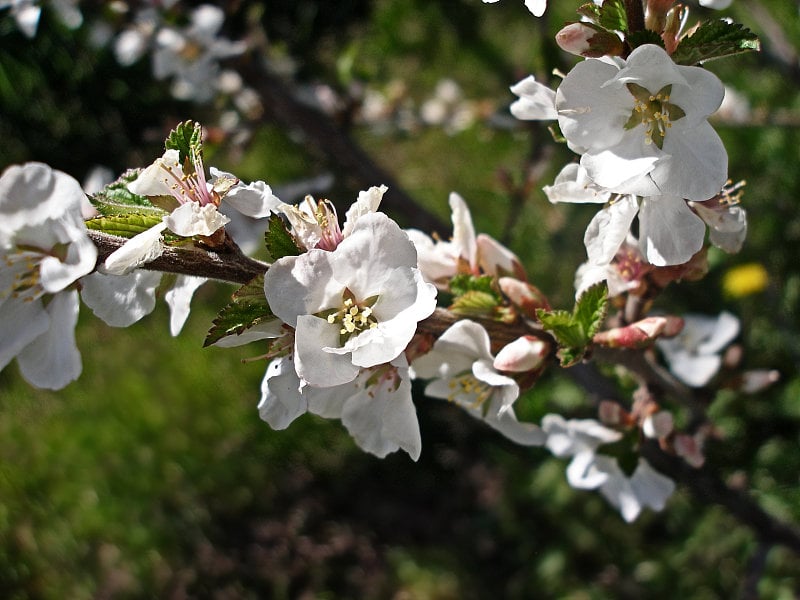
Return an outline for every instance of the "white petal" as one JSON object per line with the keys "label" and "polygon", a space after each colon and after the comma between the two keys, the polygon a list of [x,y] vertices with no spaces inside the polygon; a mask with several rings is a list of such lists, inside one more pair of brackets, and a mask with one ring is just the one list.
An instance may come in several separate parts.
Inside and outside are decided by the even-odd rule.
{"label": "white petal", "polygon": [[64,289],[82,276],[91,272],[95,267],[97,256],[97,248],[88,237],[86,228],[82,223],[78,226],[70,226],[68,220],[60,224],[71,232],[68,235],[70,242],[63,260],[54,256],[45,257],[40,263],[40,275],[42,287],[49,293],[55,293]]}
{"label": "white petal", "polygon": [[726,150],[719,136],[709,123],[704,121],[694,126],[681,129],[674,127],[665,135],[663,149],[671,158],[658,163],[650,175],[663,194],[670,194],[691,200],[704,201],[717,194],[728,178],[728,159]]}
{"label": "white petal", "polygon": [[676,265],[686,263],[696,253],[702,249],[705,235],[705,224],[687,205],[682,198],[670,196],[644,197],[639,215],[640,231],[639,243],[649,263],[658,266]]}
{"label": "white petal", "polygon": [[119,248],[106,258],[104,265],[105,273],[116,275],[122,275],[159,257],[163,253],[164,247],[161,234],[167,227],[166,223],[162,222],[128,240]]}
{"label": "white petal", "polygon": [[411,395],[411,386],[409,381],[403,377],[396,392],[382,388],[376,391],[363,390],[349,399],[345,404],[342,415],[342,422],[361,448],[381,458],[399,449],[405,450],[414,461],[418,460],[421,450],[421,439],[417,417]]}
{"label": "white petal", "polygon": [[30,302],[15,298],[10,298],[0,303],[0,370],[6,367],[13,358],[35,339],[46,332],[50,326],[50,317],[40,300]]}
{"label": "white petal", "polygon": [[719,352],[726,346],[736,338],[740,330],[740,320],[728,311],[723,311],[717,318],[710,336],[697,346],[696,351],[700,354],[707,354]]}
{"label": "white petal", "polygon": [[511,113],[520,120],[554,120],[559,118],[555,108],[555,91],[540,83],[531,75],[510,87],[511,92],[520,97],[510,107]]}
{"label": "white petal", "polygon": [[113,327],[126,327],[136,322],[153,310],[155,306],[155,290],[161,278],[161,272],[136,270],[128,274],[119,276],[94,273],[82,279],[81,299],[93,310],[94,314]]}
{"label": "white petal", "polygon": [[190,311],[190,303],[195,291],[204,283],[208,280],[208,278],[188,275],[179,275],[173,287],[165,293],[165,300],[169,306],[170,310],[170,329],[172,336],[177,336],[181,331]]}
{"label": "white petal", "polygon": [[225,336],[212,345],[219,347],[235,347],[256,341],[280,337],[286,333],[281,320],[274,318],[258,324],[245,330],[239,334]]}
{"label": "white petal", "polygon": [[640,458],[637,467],[630,480],[630,484],[641,504],[654,510],[659,511],[663,509],[668,499],[675,490],[675,484],[672,480],[653,469],[646,460]]}
{"label": "white petal", "polygon": [[77,322],[79,308],[78,291],[57,293],[46,307],[51,320],[48,330],[31,342],[17,357],[21,373],[28,382],[37,387],[56,390],[64,387],[79,376],[82,370],[81,358],[75,342],[75,326]]}
{"label": "white petal", "polygon": [[257,181],[247,185],[240,184],[232,188],[224,197],[224,201],[239,212],[249,217],[258,218],[264,217],[277,210],[280,201],[272,192],[271,187],[262,181]]}
{"label": "white petal", "polygon": [[356,222],[360,217],[377,211],[384,195],[388,189],[384,184],[380,186],[374,186],[365,191],[360,191],[355,203],[346,212],[344,225],[342,229],[342,233],[344,237],[349,236],[355,226]]}
{"label": "white petal", "polygon": [[639,209],[638,202],[634,196],[624,196],[614,203],[600,210],[590,222],[584,236],[584,242],[590,263],[596,265],[603,265],[611,262],[630,231],[631,224]]}
{"label": "white petal", "polygon": [[261,385],[261,399],[258,405],[258,409],[261,419],[268,423],[273,429],[280,430],[287,428],[297,417],[307,412],[308,407],[306,399],[300,392],[300,381],[295,371],[293,361],[289,356],[271,362],[268,366]]}
{"label": "white petal", "polygon": [[0,230],[17,231],[25,227],[34,228],[49,220],[60,220],[69,214],[73,222],[80,221],[80,211],[82,203],[86,197],[78,181],[65,173],[51,169],[47,164],[31,162],[23,165],[13,165],[7,168],[0,177]]}
{"label": "white petal", "polygon": [[297,320],[295,343],[295,362],[298,375],[313,386],[328,387],[351,382],[359,373],[359,367],[352,365],[350,354],[339,354],[325,351],[324,347],[339,347],[339,328],[328,323],[323,319],[309,315],[301,315]]}
{"label": "white petal", "polygon": [[265,276],[264,286],[266,298],[273,313],[290,326],[296,327],[297,316],[316,313],[322,310],[336,307],[341,304],[344,285],[333,278],[333,253],[317,249],[313,249],[297,257],[285,257],[272,264]]}
{"label": "white petal", "polygon": [[202,206],[197,202],[192,201],[181,205],[169,215],[164,217],[164,221],[169,229],[178,235],[186,237],[191,237],[196,235],[209,236],[229,222],[228,218],[217,210],[216,206],[209,204]]}
{"label": "white petal", "polygon": [[180,155],[179,151],[175,149],[170,149],[139,173],[138,177],[127,185],[128,190],[135,194],[145,196],[172,196],[172,185],[183,177],[184,173],[179,159]]}
{"label": "white petal", "polygon": [[591,451],[583,451],[575,454],[566,471],[567,479],[571,487],[578,489],[594,489],[604,484],[608,480],[609,474],[598,467],[595,454]]}
{"label": "white petal", "polygon": [[449,195],[449,204],[452,212],[453,232],[452,244],[456,256],[462,258],[467,261],[472,269],[477,268],[477,253],[476,236],[471,215],[466,203],[461,196],[454,192]]}

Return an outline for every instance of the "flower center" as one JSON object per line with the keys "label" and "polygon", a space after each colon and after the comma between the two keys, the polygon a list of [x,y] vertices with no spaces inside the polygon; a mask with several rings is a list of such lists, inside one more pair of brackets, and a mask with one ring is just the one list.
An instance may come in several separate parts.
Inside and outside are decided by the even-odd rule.
{"label": "flower center", "polygon": [[627,131],[641,124],[645,126],[645,144],[655,144],[659,149],[663,149],[664,138],[668,129],[672,127],[672,122],[684,117],[685,113],[682,108],[669,102],[672,84],[666,85],[655,94],[635,83],[627,83],[626,86],[634,98],[634,107],[630,117],[624,127]]}
{"label": "flower center", "polygon": [[326,319],[328,323],[340,325],[340,344],[344,344],[352,337],[368,329],[375,329],[379,324],[373,313],[372,308],[379,298],[375,295],[359,303],[349,289],[345,288],[342,298],[342,304],[340,309],[330,309],[319,314],[319,316]]}
{"label": "flower center", "polygon": [[471,408],[481,408],[491,396],[493,392],[492,386],[479,380],[471,373],[467,373],[452,379],[448,382],[448,386],[451,391],[447,398],[450,402],[455,402],[457,397],[465,396],[474,398],[467,404]]}
{"label": "flower center", "polygon": [[160,167],[167,173],[168,177],[164,180],[173,196],[181,205],[192,201],[200,203],[201,207],[211,203],[218,207],[221,199],[218,193],[209,189],[205,176],[203,163],[201,156],[193,156],[192,166],[194,167],[194,172],[186,173],[178,162],[170,163],[161,159]]}
{"label": "flower center", "polygon": [[20,298],[27,302],[31,302],[41,297],[44,293],[40,280],[39,263],[42,258],[42,252],[25,249],[20,249],[16,252],[6,254],[2,260],[5,265],[14,275],[9,288],[0,291],[0,299],[11,297],[15,299]]}

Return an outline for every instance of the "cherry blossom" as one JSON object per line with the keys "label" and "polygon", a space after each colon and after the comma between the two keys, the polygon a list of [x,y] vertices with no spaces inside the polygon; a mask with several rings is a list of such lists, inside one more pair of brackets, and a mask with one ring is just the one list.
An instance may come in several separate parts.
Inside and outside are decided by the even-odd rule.
{"label": "cherry blossom", "polygon": [[685,325],[681,333],[672,338],[658,340],[657,345],[664,355],[671,372],[683,382],[693,387],[702,387],[708,383],[719,370],[722,364],[721,352],[740,332],[740,322],[733,314],[724,311],[715,317],[695,314],[688,314],[684,316]]}
{"label": "cherry blossom", "polygon": [[416,266],[417,258],[413,244],[395,222],[382,213],[371,213],[359,217],[349,234],[331,251],[315,248],[301,255],[281,258],[272,265],[265,276],[265,294],[273,313],[285,323],[296,329],[294,358],[298,375],[310,385],[331,386],[349,382],[356,378],[361,369],[393,361],[406,347],[416,331],[417,322],[429,316],[435,308],[436,291],[434,286],[425,282]]}
{"label": "cherry blossom", "polygon": [[463,319],[454,324],[437,339],[430,352],[416,359],[412,364],[414,376],[431,380],[425,388],[426,395],[451,401],[517,443],[525,445],[541,445],[544,441],[544,435],[537,425],[529,423],[519,423],[513,409],[513,404],[520,394],[519,386],[513,378],[498,371],[495,366],[495,360],[490,351],[490,338],[484,327],[474,321]]}
{"label": "cherry blossom", "polygon": [[73,285],[80,278],[94,269],[97,252],[89,237],[81,215],[81,207],[86,198],[79,183],[71,177],[40,163],[9,166],[0,177],[0,338],[0,369],[4,368],[15,356],[24,378],[37,387],[60,389],[79,376],[82,366],[74,335],[79,307],[78,294]]}
{"label": "cherry blossom", "polygon": [[650,196],[664,196],[702,201],[714,196],[727,180],[727,155],[720,138],[706,120],[722,103],[725,88],[716,76],[702,68],[676,65],[663,49],[656,45],[646,44],[636,48],[626,60],[587,59],[573,68],[555,92],[559,124],[570,148],[581,155],[581,164],[595,183],[614,192]]}
{"label": "cherry blossom", "polygon": [[355,380],[338,385],[322,387],[306,386],[298,376],[291,356],[280,357],[269,365],[261,386],[262,395],[258,407],[260,417],[275,429],[285,429],[298,417],[308,412],[327,418],[340,419],[359,446],[364,450],[382,458],[399,449],[406,451],[413,460],[417,460],[421,451],[421,440],[417,418],[411,395],[411,388],[406,358],[401,355],[391,363],[360,370]]}

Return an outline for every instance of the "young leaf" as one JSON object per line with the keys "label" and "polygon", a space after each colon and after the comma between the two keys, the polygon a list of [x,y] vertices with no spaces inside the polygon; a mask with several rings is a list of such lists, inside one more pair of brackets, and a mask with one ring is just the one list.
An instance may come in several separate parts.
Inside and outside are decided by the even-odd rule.
{"label": "young leaf", "polygon": [[571,313],[563,310],[549,311],[542,309],[537,310],[537,315],[546,331],[550,332],[556,339],[559,345],[558,355],[562,366],[567,367],[572,365],[582,359],[591,340],[602,324],[605,317],[607,304],[607,287],[603,283],[591,287],[581,295]]}
{"label": "young leaf", "polygon": [[740,24],[721,19],[701,23],[690,35],[683,38],[671,58],[678,64],[687,65],[694,65],[710,60],[760,49],[760,42],[756,34]]}
{"label": "young leaf", "polygon": [[502,302],[502,297],[499,295],[494,286],[494,281],[492,277],[487,275],[477,276],[465,274],[460,274],[453,277],[450,281],[449,286],[451,293],[457,297],[472,291],[479,292],[492,296],[493,300],[496,304]]}
{"label": "young leaf", "polygon": [[130,238],[149,229],[155,225],[161,222],[163,211],[158,214],[143,214],[133,213],[117,215],[103,216],[87,220],[85,223],[88,229],[122,237]]}
{"label": "young leaf", "polygon": [[452,312],[467,317],[472,317],[494,319],[497,313],[498,305],[496,298],[493,294],[475,290],[471,290],[459,295],[454,301],[448,309]]}
{"label": "young leaf", "polygon": [[269,217],[267,230],[265,234],[265,238],[266,248],[272,260],[277,260],[285,256],[297,256],[302,253],[295,241],[289,232],[283,220],[277,215],[274,214]]}
{"label": "young leaf", "polygon": [[628,32],[627,14],[623,0],[604,0],[599,12],[599,19],[598,24],[605,29],[612,31]]}
{"label": "young leaf", "polygon": [[606,284],[596,284],[587,289],[578,299],[574,311],[574,319],[579,324],[585,335],[587,342],[592,339],[599,329],[606,315],[608,290]]}
{"label": "young leaf", "polygon": [[177,125],[170,133],[165,141],[165,150],[175,149],[180,152],[180,161],[183,165],[188,160],[191,164],[194,158],[202,154],[202,128],[199,123],[188,120]]}
{"label": "young leaf", "polygon": [[153,205],[148,198],[133,193],[127,188],[128,184],[137,178],[140,172],[138,169],[130,169],[124,173],[115,181],[109,184],[89,198],[92,204],[102,216],[111,216],[124,215],[132,213],[160,215],[165,214],[163,210]]}
{"label": "young leaf", "polygon": [[240,288],[232,295],[232,301],[220,311],[214,321],[202,346],[206,347],[229,335],[240,334],[247,329],[265,321],[275,318],[272,313],[264,293],[264,275],[260,274]]}

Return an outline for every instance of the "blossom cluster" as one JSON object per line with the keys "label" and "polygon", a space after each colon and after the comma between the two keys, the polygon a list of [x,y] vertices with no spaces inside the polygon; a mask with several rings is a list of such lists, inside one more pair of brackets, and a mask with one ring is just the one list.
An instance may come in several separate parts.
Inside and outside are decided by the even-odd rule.
{"label": "blossom cluster", "polygon": [[[387,188],[379,185],[360,192],[340,222],[334,203],[308,195],[298,204],[283,200],[263,181],[245,183],[235,175],[203,164],[202,127],[188,121],[177,126],[152,164],[130,171],[89,196],[71,176],[37,162],[8,167],[0,179],[0,370],[16,359],[22,376],[35,386],[59,390],[81,375],[81,361],[74,334],[81,301],[110,326],[127,327],[152,311],[160,286],[171,311],[170,332],[177,336],[187,319],[193,292],[208,279],[201,273],[183,273],[164,282],[159,267],[175,251],[243,255],[242,248],[268,251],[270,260],[238,290],[213,324],[205,343],[225,347],[257,343],[266,366],[257,407],[260,417],[274,429],[285,429],[305,413],[340,420],[360,448],[380,458],[400,449],[417,461],[423,449],[411,381],[421,379],[426,397],[447,400],[518,445],[547,447],[556,457],[570,459],[565,478],[576,489],[596,489],[631,522],[646,508],[661,510],[676,486],[638,454],[642,443],[651,443],[697,467],[704,462],[702,446],[712,429],[707,423],[685,432],[642,380],[628,405],[599,401],[596,418],[567,418],[536,406],[539,423],[518,418],[524,394],[557,360],[565,369],[591,357],[593,351],[646,351],[651,366],[662,360],[675,387],[705,388],[732,366],[725,356],[741,327],[735,316],[647,314],[652,300],[669,282],[705,276],[707,242],[729,253],[740,250],[748,228],[739,185],[729,182],[726,149],[707,119],[721,106],[725,90],[718,78],[700,66],[677,62],[684,38],[667,3],[648,3],[646,21],[663,42],[632,45],[620,31],[608,31],[590,19],[568,25],[557,38],[562,47],[583,57],[554,90],[529,77],[514,85],[511,113],[520,120],[552,120],[576,156],[543,191],[550,201],[601,205],[583,235],[588,259],[575,273],[576,303],[572,312],[556,309],[529,278],[518,256],[491,236],[476,232],[467,203],[457,192],[449,195],[453,232],[447,239],[402,227],[379,209]],[[174,3],[143,6],[113,45],[120,64],[132,64],[150,49],[156,78],[170,78],[175,97],[208,102],[222,76],[218,60],[243,53],[246,45],[219,38],[223,11],[208,5],[198,6],[183,29],[164,22],[159,11]],[[428,122],[444,123],[459,98],[451,86],[427,107]],[[12,9],[29,34],[34,3],[20,3]],[[116,250],[100,256],[91,235],[115,236]],[[772,376],[743,378],[740,389],[755,389]],[[543,0],[524,3],[538,17],[546,10]],[[609,315],[609,296],[620,311]],[[493,337],[498,328],[513,335]]]}

